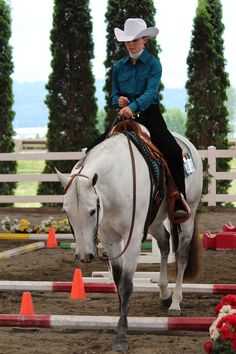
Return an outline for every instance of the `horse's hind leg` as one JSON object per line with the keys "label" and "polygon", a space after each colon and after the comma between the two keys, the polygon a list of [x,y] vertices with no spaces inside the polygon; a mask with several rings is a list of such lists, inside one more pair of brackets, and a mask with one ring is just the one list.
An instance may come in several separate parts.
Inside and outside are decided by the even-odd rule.
{"label": "horse's hind leg", "polygon": [[[191,218],[181,225],[181,231],[179,231],[179,238],[178,247],[176,252],[177,272],[176,281],[176,285],[172,297],[172,303],[168,311],[168,316],[181,316],[181,311],[180,304],[182,300],[182,283],[185,275],[191,280],[196,276],[199,268],[198,259],[199,242],[198,237],[199,239],[198,231],[195,224],[195,216],[192,214]],[[191,254],[189,253],[191,249]]]}
{"label": "horse's hind leg", "polygon": [[182,285],[184,273],[185,269],[186,269],[188,256],[189,252],[189,246],[187,236],[185,242],[181,236],[180,235],[179,246],[176,252],[177,272],[176,280],[176,284],[172,295],[172,301],[171,305],[168,310],[168,315],[171,316],[181,316],[181,311],[180,304],[182,300]]}

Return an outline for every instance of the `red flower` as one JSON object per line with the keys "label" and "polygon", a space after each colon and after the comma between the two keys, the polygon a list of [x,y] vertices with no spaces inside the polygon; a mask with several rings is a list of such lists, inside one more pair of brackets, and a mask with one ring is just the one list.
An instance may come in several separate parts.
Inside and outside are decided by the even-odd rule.
{"label": "red flower", "polygon": [[217,317],[221,309],[224,305],[221,303],[220,303],[216,306],[215,307],[215,313]]}
{"label": "red flower", "polygon": [[225,296],[221,301],[215,308],[215,312],[217,316],[218,315],[221,308],[225,305],[230,305],[231,307],[236,309],[236,295],[229,294]]}
{"label": "red flower", "polygon": [[204,345],[204,348],[205,352],[209,354],[212,353],[213,349],[212,342],[211,341],[207,341]]}
{"label": "red flower", "polygon": [[230,338],[232,338],[232,334],[230,330],[231,328],[228,324],[224,324],[220,329],[221,336],[222,340],[232,339]]}
{"label": "red flower", "polygon": [[229,325],[231,325],[234,330],[236,329],[236,314],[231,314],[227,315],[221,318],[218,322],[216,326],[217,328],[221,328],[222,325],[226,323]]}

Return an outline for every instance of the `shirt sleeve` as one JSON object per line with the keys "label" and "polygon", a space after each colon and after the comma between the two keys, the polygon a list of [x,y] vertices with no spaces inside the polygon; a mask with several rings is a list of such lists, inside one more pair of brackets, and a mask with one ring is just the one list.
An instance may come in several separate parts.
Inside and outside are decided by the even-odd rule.
{"label": "shirt sleeve", "polygon": [[119,88],[118,83],[118,75],[116,67],[116,65],[114,65],[112,73],[112,91],[111,95],[112,105],[114,108],[119,108],[118,101],[118,100],[120,96]]}
{"label": "shirt sleeve", "polygon": [[147,82],[147,86],[144,92],[137,98],[131,103],[127,106],[133,111],[131,112],[138,112],[143,111],[149,107],[149,106],[157,95],[161,79],[162,73],[162,67],[160,61],[157,59],[151,63],[151,66]]}

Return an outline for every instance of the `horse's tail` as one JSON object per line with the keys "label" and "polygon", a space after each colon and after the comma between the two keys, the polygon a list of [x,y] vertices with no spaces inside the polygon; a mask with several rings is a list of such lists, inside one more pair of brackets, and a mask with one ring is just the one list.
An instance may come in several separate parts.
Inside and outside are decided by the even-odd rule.
{"label": "horse's tail", "polygon": [[[188,260],[186,268],[184,274],[184,280],[188,280],[190,281],[195,279],[199,273],[199,272],[201,268],[200,259],[200,252],[201,250],[199,233],[198,226],[197,218],[195,215],[194,223],[194,227],[192,237],[189,245]],[[173,251],[176,252],[177,250],[179,238],[179,225],[173,224],[172,225],[172,233],[173,247]]]}

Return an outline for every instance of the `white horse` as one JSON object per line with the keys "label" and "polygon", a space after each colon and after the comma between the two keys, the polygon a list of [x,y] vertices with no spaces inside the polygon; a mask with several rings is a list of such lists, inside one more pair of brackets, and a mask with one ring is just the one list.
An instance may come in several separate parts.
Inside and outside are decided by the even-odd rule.
{"label": "white horse", "polygon": [[[121,351],[127,350],[128,346],[126,335],[128,325],[127,318],[129,299],[133,289],[133,278],[137,265],[149,205],[150,189],[150,179],[148,167],[143,157],[133,144],[133,149],[136,167],[136,204],[134,225],[131,239],[125,252],[120,256],[129,236],[133,211],[133,185],[130,155],[126,138],[124,134],[119,134],[111,137],[93,148],[88,154],[81,172],[79,164],[74,167],[69,178],[57,171],[59,179],[65,189],[63,208],[68,217],[76,239],[76,256],[83,262],[90,262],[96,255],[96,237],[97,231],[101,243],[109,256],[115,283],[118,291],[120,316],[118,323],[116,339],[112,350]],[[170,249],[169,240],[170,235],[162,223],[167,217],[167,208],[166,193],[154,221],[149,228],[148,232],[157,240],[161,255],[159,287],[161,300],[168,308],[168,316],[179,316],[181,312],[180,305],[182,298],[182,282],[185,276],[195,276],[197,272],[198,246],[198,233],[196,227],[196,210],[200,200],[202,191],[202,164],[200,156],[194,146],[184,137],[178,136],[190,152],[196,170],[186,178],[186,187],[187,201],[191,209],[191,216],[186,222],[182,223],[179,232],[174,234],[178,236],[177,242],[174,242],[176,255],[177,270],[176,285],[172,295],[168,288],[167,267],[167,260]]]}

